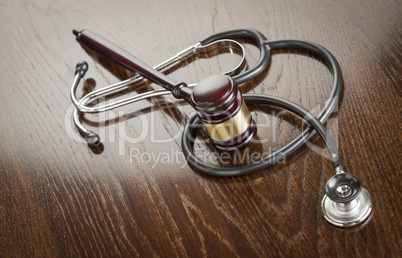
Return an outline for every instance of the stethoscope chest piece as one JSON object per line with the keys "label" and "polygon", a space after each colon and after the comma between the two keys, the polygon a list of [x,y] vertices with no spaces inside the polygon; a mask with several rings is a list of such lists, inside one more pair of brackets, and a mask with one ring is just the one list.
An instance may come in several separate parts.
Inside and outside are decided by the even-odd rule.
{"label": "stethoscope chest piece", "polygon": [[332,177],[326,184],[326,194],[322,201],[322,209],[325,219],[332,224],[339,227],[350,227],[360,225],[368,219],[372,210],[372,202],[371,197],[367,190],[362,187],[358,178],[349,173],[339,173]]}

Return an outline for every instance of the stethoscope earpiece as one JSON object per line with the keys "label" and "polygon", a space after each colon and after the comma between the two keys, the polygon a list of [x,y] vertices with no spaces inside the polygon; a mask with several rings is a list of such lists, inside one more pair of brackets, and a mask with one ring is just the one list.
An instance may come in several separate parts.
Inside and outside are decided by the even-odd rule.
{"label": "stethoscope earpiece", "polygon": [[359,179],[355,176],[349,173],[341,172],[330,178],[327,183],[325,188],[326,190],[326,194],[322,201],[322,210],[327,221],[336,226],[343,227],[349,227],[356,226],[364,222],[370,216],[372,209],[372,202],[371,197],[367,190],[363,188]]}
{"label": "stethoscope earpiece", "polygon": [[99,135],[89,130],[88,129],[85,133],[84,131],[84,138],[86,142],[87,142],[89,147],[95,147],[99,145],[101,141],[101,140]]}

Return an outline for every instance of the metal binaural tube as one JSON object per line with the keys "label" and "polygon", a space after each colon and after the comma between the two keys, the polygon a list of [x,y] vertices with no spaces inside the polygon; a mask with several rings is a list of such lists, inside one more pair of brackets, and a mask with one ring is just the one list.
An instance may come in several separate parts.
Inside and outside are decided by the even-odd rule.
{"label": "metal binaural tube", "polygon": [[[73,113],[73,121],[79,131],[84,137],[90,147],[97,146],[100,142],[100,137],[95,133],[85,128],[81,122],[79,116],[79,112],[90,113],[96,113],[103,112],[133,103],[145,99],[171,94],[170,91],[163,89],[157,89],[139,94],[135,96],[128,97],[124,99],[111,103],[93,107],[87,106],[87,104],[97,98],[115,93],[127,88],[143,80],[142,76],[138,75],[117,83],[98,89],[87,94],[78,100],[75,96],[75,93],[80,80],[85,76],[85,73],[88,69],[87,62],[83,61],[77,64],[75,76],[70,93],[72,101],[76,107]],[[245,56],[245,51],[242,45],[236,41],[225,39],[223,40],[218,40],[208,44],[201,45],[201,43],[197,43],[185,49],[154,67],[154,69],[161,71],[176,63],[181,61],[193,55],[205,54],[211,51],[222,51],[232,53],[239,53],[242,57],[240,63],[230,70],[222,73],[224,74],[233,76],[243,71],[247,64]],[[192,89],[196,84],[192,83],[187,86]]]}

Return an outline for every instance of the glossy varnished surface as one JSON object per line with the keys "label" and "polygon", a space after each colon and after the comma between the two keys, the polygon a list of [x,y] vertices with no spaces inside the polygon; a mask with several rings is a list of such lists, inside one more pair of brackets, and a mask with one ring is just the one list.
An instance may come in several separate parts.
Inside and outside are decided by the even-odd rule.
{"label": "glossy varnished surface", "polygon": [[[237,1],[233,3],[218,1],[199,1],[192,3],[171,1],[1,1],[0,6],[0,73],[1,77],[0,116],[0,256],[154,256],[341,256],[401,256],[401,196],[400,191],[401,101],[401,7],[399,1],[340,1]],[[75,27],[88,29],[108,38],[150,65],[154,65],[214,32],[243,27],[256,28],[270,39],[294,38],[314,41],[328,48],[340,62],[345,83],[340,105],[327,124],[329,130],[338,142],[347,171],[357,175],[373,198],[374,210],[373,218],[364,229],[343,231],[332,227],[323,218],[320,206],[326,182],[333,174],[324,146],[318,137],[278,166],[242,178],[215,178],[191,171],[183,159],[180,146],[180,131],[193,111],[188,105],[170,96],[141,102],[105,115],[84,117],[85,125],[100,134],[104,141],[101,147],[91,150],[75,136],[77,131],[71,125],[72,108],[69,92],[76,62],[85,58],[90,66],[85,85],[79,88],[78,95],[128,77],[130,73],[87,51],[76,42],[71,31]],[[323,64],[306,53],[291,50],[274,52],[269,70],[263,76],[241,87],[241,91],[270,94],[290,99],[317,114],[330,92],[332,79],[331,74]],[[257,139],[261,142],[253,143],[245,157],[275,151],[298,135],[305,126],[299,119],[278,109],[250,106],[259,126]],[[233,56],[220,59],[197,60],[171,74],[173,79],[195,82],[222,69],[231,68]],[[200,157],[218,164],[213,147],[201,132],[195,146]],[[257,50],[245,41],[250,66],[256,61]],[[143,83],[130,91],[135,94],[157,86]],[[224,165],[242,162],[225,157],[220,162]]]}

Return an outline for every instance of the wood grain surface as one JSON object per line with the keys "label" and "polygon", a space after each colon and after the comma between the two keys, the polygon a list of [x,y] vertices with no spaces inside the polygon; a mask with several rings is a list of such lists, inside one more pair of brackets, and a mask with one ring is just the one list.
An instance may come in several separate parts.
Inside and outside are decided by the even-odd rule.
{"label": "wood grain surface", "polygon": [[[155,257],[249,257],[262,256],[295,257],[401,257],[401,67],[401,2],[392,0],[282,1],[174,1],[91,1],[21,1],[2,0],[0,4],[0,82],[0,257],[150,256]],[[109,39],[150,65],[154,65],[215,32],[244,27],[255,28],[271,39],[297,38],[313,41],[326,47],[337,58],[343,71],[344,87],[339,106],[326,124],[338,144],[347,170],[360,178],[373,199],[373,217],[365,227],[341,231],[324,221],[320,206],[326,182],[334,173],[321,140],[316,136],[304,147],[278,165],[251,175],[237,178],[218,178],[204,175],[191,169],[183,158],[180,141],[181,132],[193,110],[188,105],[169,96],[143,101],[99,115],[84,115],[84,126],[102,135],[102,147],[91,150],[83,143],[71,121],[72,107],[69,94],[76,62],[87,59],[90,69],[78,90],[78,98],[90,91],[129,77],[131,73],[84,49],[74,38],[71,30],[78,27],[91,30]],[[317,114],[331,92],[332,74],[320,60],[308,53],[297,50],[273,51],[272,62],[263,75],[241,86],[241,91],[268,94],[290,99]],[[259,125],[258,141],[243,153],[246,158],[273,152],[293,139],[306,127],[305,123],[293,115],[276,108],[252,105],[251,109]],[[237,55],[224,54],[208,59],[193,60],[176,67],[170,76],[178,80],[197,82],[206,76],[231,67],[240,59]],[[220,157],[201,131],[194,146],[198,156],[209,162],[224,165],[242,162],[232,157]],[[258,50],[249,42],[243,41],[250,67],[257,61]],[[128,91],[131,95],[159,87],[143,81]]]}

